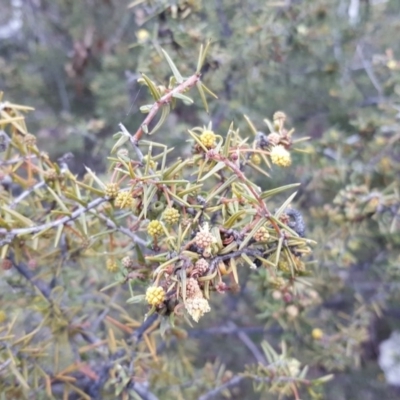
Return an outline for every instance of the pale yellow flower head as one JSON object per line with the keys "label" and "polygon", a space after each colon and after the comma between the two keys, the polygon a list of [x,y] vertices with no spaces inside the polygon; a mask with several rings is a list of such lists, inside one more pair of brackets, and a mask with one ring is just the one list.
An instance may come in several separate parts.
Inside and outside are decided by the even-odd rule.
{"label": "pale yellow flower head", "polygon": [[272,163],[281,167],[289,167],[291,164],[291,156],[289,152],[281,145],[277,145],[272,148],[270,152],[270,156]]}
{"label": "pale yellow flower head", "polygon": [[195,322],[198,322],[199,320],[203,315],[211,310],[208,302],[205,298],[201,296],[202,297],[196,297],[187,299],[186,304],[186,308],[188,312]]}

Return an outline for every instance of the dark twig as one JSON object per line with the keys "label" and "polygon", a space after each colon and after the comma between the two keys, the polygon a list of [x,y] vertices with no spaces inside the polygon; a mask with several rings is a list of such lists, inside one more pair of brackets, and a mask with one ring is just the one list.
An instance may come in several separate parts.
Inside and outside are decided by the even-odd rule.
{"label": "dark twig", "polygon": [[254,257],[259,256],[261,257],[263,253],[261,251],[253,249],[245,248],[245,249],[232,252],[224,255],[218,256],[213,259],[210,264],[210,271],[212,272],[217,268],[219,263],[222,261],[228,260],[232,258],[238,258],[243,254]]}
{"label": "dark twig", "polygon": [[38,289],[43,295],[46,299],[50,301],[51,294],[51,290],[49,286],[45,282],[40,279],[36,278],[35,277],[32,271],[30,271],[26,265],[22,263],[17,264],[15,261],[13,254],[9,258],[12,263],[14,267],[18,272],[18,273],[24,277]]}
{"label": "dark twig", "polygon": [[231,387],[234,386],[238,385],[245,377],[241,376],[234,376],[234,377],[222,385],[217,387],[213,390],[209,391],[198,398],[198,400],[211,400],[216,396],[222,391]]}
{"label": "dark twig", "polygon": [[[263,365],[266,365],[267,363],[264,356],[261,353],[257,347],[247,334],[243,331],[238,331],[237,335],[238,337],[245,345],[250,351],[258,362],[259,363]],[[236,324],[234,322],[230,321],[229,321],[227,326],[231,326],[233,328],[237,328]]]}
{"label": "dark twig", "polygon": [[106,222],[107,226],[118,231],[132,239],[133,242],[138,244],[142,246],[147,246],[147,242],[133,233],[127,228],[120,226],[115,223],[109,218],[108,218],[103,214],[93,210],[90,212],[95,215],[100,219]]}
{"label": "dark twig", "polygon": [[134,343],[138,343],[142,338],[145,331],[156,321],[159,316],[159,315],[155,313],[150,316],[143,322],[141,326],[137,328],[131,336],[132,340]]}
{"label": "dark twig", "polygon": [[142,400],[158,400],[158,397],[154,395],[154,394],[150,392],[148,386],[149,386],[148,382],[147,384],[141,383],[135,383],[133,387],[133,390],[140,396]]}

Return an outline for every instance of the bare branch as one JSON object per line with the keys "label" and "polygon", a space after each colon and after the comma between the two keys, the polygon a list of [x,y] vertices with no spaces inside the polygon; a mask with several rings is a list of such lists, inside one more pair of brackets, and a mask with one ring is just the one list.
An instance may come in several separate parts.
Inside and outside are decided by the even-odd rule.
{"label": "bare branch", "polygon": [[60,225],[64,225],[76,219],[81,215],[86,212],[98,206],[104,202],[110,199],[107,197],[100,197],[88,203],[86,206],[81,206],[70,215],[45,224],[27,228],[19,228],[8,230],[5,228],[0,228],[0,234],[6,235],[10,234],[14,236],[21,235],[33,234],[49,229],[58,227]]}
{"label": "bare branch", "polygon": [[127,228],[120,226],[119,226],[115,223],[109,218],[107,218],[104,214],[94,211],[96,210],[91,210],[91,213],[95,215],[100,219],[106,222],[107,226],[120,232],[132,239],[132,241],[142,246],[147,246],[147,242],[133,233]]}
{"label": "bare branch", "polygon": [[[26,155],[28,156],[20,157],[16,158],[2,161],[0,161],[0,166],[4,166],[11,165],[30,160],[36,159],[38,157],[35,155]],[[1,131],[0,133],[1,135]]]}
{"label": "bare branch", "polygon": [[42,188],[40,187],[46,186],[46,182],[44,181],[40,181],[28,189],[27,189],[20,194],[10,205],[9,207],[13,209],[14,208],[23,200],[36,190]]}
{"label": "bare branch", "polygon": [[245,377],[241,376],[235,376],[227,382],[220,386],[206,393],[198,398],[198,400],[211,400],[216,396],[222,391],[231,387],[234,386],[238,385]]}
{"label": "bare branch", "polygon": [[46,299],[50,301],[51,293],[51,288],[45,282],[40,279],[36,278],[35,277],[32,271],[30,271],[28,267],[25,264],[21,263],[18,264],[16,263],[13,255],[9,257],[14,267],[17,271],[18,273],[24,277],[38,289],[43,295]]}
{"label": "bare branch", "polygon": [[[238,337],[246,346],[251,352],[255,358],[260,364],[265,365],[267,364],[265,358],[258,349],[256,345],[254,343],[246,333],[242,331],[238,331],[237,335]],[[229,320],[228,325],[229,326],[233,328],[237,328],[236,324],[234,322],[230,321]]]}
{"label": "bare branch", "polygon": [[383,91],[381,86],[374,72],[370,62],[366,60],[365,56],[364,55],[363,50],[360,44],[358,44],[356,49],[357,53],[359,56],[361,60],[363,66],[371,82],[377,91],[380,97],[383,97]]}
{"label": "bare branch", "polygon": [[200,74],[194,74],[183,82],[167,93],[163,96],[157,101],[152,106],[149,113],[141,125],[136,132],[134,136],[131,137],[131,142],[134,147],[141,138],[144,132],[143,130],[143,126],[149,126],[149,125],[157,114],[159,110],[162,106],[171,102],[175,94],[182,93],[196,85],[196,83],[200,81]]}

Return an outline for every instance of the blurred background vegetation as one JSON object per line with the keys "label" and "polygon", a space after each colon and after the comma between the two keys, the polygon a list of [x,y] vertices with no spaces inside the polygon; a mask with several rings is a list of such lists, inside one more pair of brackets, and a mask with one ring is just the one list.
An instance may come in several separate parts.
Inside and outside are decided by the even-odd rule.
{"label": "blurred background vegetation", "polygon": [[[68,152],[75,154],[69,168],[75,173],[83,174],[85,165],[100,173],[106,172],[109,152],[119,121],[134,132],[143,119],[138,107],[151,102],[147,90],[136,81],[144,72],[154,81],[167,86],[169,71],[159,49],[164,48],[179,67],[182,74],[189,76],[195,68],[199,45],[211,37],[212,44],[203,75],[204,82],[220,99],[210,101],[210,111],[207,115],[199,101],[192,106],[178,105],[157,135],[183,157],[190,155],[190,146],[185,143],[185,130],[212,121],[214,130],[224,135],[232,121],[245,132],[249,129],[242,115],[247,114],[260,131],[269,131],[262,120],[283,109],[299,136],[312,137],[305,147],[307,154],[297,154],[291,169],[273,172],[271,179],[262,178],[257,182],[266,189],[292,182],[302,182],[295,204],[306,220],[307,237],[317,241],[310,298],[288,301],[298,311],[285,316],[284,300],[263,286],[262,273],[250,273],[242,279],[242,292],[224,297],[191,333],[179,353],[176,346],[165,350],[173,367],[175,358],[180,358],[173,375],[153,375],[159,398],[173,398],[172,392],[164,396],[158,380],[169,387],[179,386],[191,374],[182,367],[187,361],[194,370],[207,368],[211,382],[222,364],[230,371],[242,371],[244,365],[254,362],[254,355],[241,333],[258,345],[264,337],[275,346],[283,338],[295,356],[308,365],[314,377],[333,371],[335,378],[321,389],[323,399],[395,399],[400,395],[394,386],[389,386],[378,364],[379,344],[400,327],[400,100],[400,2],[396,0],[214,0],[160,0],[131,2],[120,0],[4,0],[0,17],[0,88],[11,102],[34,106],[36,111],[27,116],[28,129],[38,137],[38,146],[55,159]],[[273,394],[253,393],[250,387],[243,386],[233,398],[260,399],[273,398]],[[3,283],[0,306],[13,314],[4,288],[9,284]],[[315,328],[322,329],[322,339],[315,334]],[[128,313],[141,314],[128,308]]]}

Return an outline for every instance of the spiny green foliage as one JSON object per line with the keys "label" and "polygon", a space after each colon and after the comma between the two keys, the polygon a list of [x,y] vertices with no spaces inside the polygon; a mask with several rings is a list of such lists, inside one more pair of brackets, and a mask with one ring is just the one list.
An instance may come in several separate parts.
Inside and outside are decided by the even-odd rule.
{"label": "spiny green foliage", "polygon": [[[233,119],[241,137],[254,138],[243,115],[248,115],[258,129],[262,129],[261,118],[280,108],[285,110],[298,130],[315,138],[301,147],[309,152],[307,158],[292,152],[293,166],[289,169],[274,168],[268,179],[260,173],[253,174],[260,160],[256,154],[247,164],[245,171],[257,185],[267,189],[302,181],[295,203],[306,221],[307,236],[319,242],[314,248],[314,264],[306,263],[313,286],[296,284],[296,296],[271,289],[270,277],[264,269],[256,273],[245,267],[238,270],[242,290],[239,301],[227,292],[224,297],[212,294],[211,311],[199,322],[223,327],[199,331],[194,328],[185,333],[174,327],[174,334],[194,336],[158,353],[158,361],[153,363],[152,389],[158,393],[166,382],[189,398],[226,383],[239,384],[232,372],[242,371],[247,349],[243,334],[250,331],[252,340],[258,342],[257,332],[263,332],[276,349],[283,336],[291,356],[309,365],[314,375],[322,368],[339,373],[332,383],[325,386],[325,398],[364,398],[365,389],[380,398],[394,398],[381,377],[375,361],[379,342],[398,326],[399,235],[398,90],[400,48],[392,36],[398,27],[399,2],[359,2],[358,23],[349,23],[348,9],[342,0],[322,0],[295,2],[277,2],[220,0],[215,2],[157,0],[142,2],[128,13],[123,5],[106,1],[95,3],[95,10],[85,3],[57,0],[21,9],[28,22],[18,36],[1,42],[0,78],[9,98],[35,106],[39,112],[30,114],[30,130],[38,133],[39,147],[61,156],[67,146],[79,157],[70,167],[80,168],[79,149],[84,148],[84,163],[93,169],[93,156],[105,166],[106,154],[114,145],[110,133],[121,119],[128,128],[140,126],[139,105],[151,103],[143,98],[145,90],[138,90],[136,72],[145,73],[162,91],[168,86],[169,66],[164,60],[161,46],[177,63],[182,76],[189,76],[196,69],[197,43],[214,38],[201,80],[221,97],[215,103],[208,98],[214,131],[224,137]],[[145,311],[139,304],[125,312],[125,300],[147,292],[145,285],[133,288],[133,295],[120,291],[108,298],[124,278],[125,264],[132,268],[134,251],[117,253],[106,260],[101,246],[94,244],[84,259],[79,256],[85,249],[62,261],[73,267],[63,268],[50,263],[53,240],[49,239],[48,264],[53,270],[42,278],[49,281],[56,273],[55,287],[65,278],[70,304],[78,308],[89,303],[91,308],[110,311],[106,323],[120,340],[115,321],[128,321],[129,328],[138,326]],[[178,154],[185,160],[193,157],[186,130],[209,123],[198,97],[190,109],[178,100],[176,109],[156,134],[156,140],[175,151],[167,155],[168,162]],[[24,307],[32,298],[24,280],[13,271],[7,273],[7,298],[1,318],[12,318],[15,305]],[[120,270],[114,285],[109,275],[92,268],[99,259],[113,271]],[[129,274],[138,281],[146,269],[144,257]],[[130,149],[121,149],[111,155],[115,159],[135,158]],[[207,382],[201,390],[195,384],[189,389],[178,384],[200,378]],[[95,217],[94,230],[114,229],[110,221],[99,222]],[[255,312],[272,333],[254,328]],[[147,158],[157,164],[163,151],[153,147],[153,154]],[[273,214],[284,200],[278,193],[270,210]],[[102,295],[78,297],[113,284]],[[114,376],[122,389],[128,377],[125,372]],[[114,232],[106,251],[119,242],[119,235]],[[177,225],[169,226],[162,213],[159,221],[174,233]],[[114,207],[127,206],[122,197],[111,202]],[[95,178],[89,174],[84,182],[93,188]],[[239,327],[226,327],[222,322],[235,320]],[[220,357],[214,364],[202,365],[216,354]],[[147,240],[145,224],[139,237]],[[79,248],[77,237],[71,239],[74,248]],[[241,334],[240,346],[235,342],[236,334]],[[109,177],[100,177],[103,184],[109,183]],[[102,232],[97,242],[106,243]],[[284,261],[277,269],[288,270]],[[228,334],[220,340],[216,332]],[[155,240],[166,241],[166,234]],[[61,253],[55,249],[54,260]]]}
{"label": "spiny green foliage", "polygon": [[[296,150],[293,130],[286,130],[286,114],[275,112],[269,135],[256,130],[248,118],[250,137],[242,135],[232,125],[224,137],[214,133],[211,126],[189,130],[188,139],[192,146],[192,158],[174,160],[167,157],[171,149],[162,143],[144,140],[143,135],[152,133],[160,127],[177,99],[189,102],[186,91],[196,85],[204,103],[205,97],[199,74],[208,45],[200,51],[197,73],[184,80],[169,56],[165,55],[173,74],[168,88],[159,89],[147,76],[143,78],[155,102],[143,112],[149,113],[134,136],[123,126],[112,151],[117,153],[109,158],[112,170],[110,181],[104,182],[89,170],[81,181],[68,170],[67,155],[55,163],[37,149],[35,136],[28,132],[21,113],[29,108],[6,102],[1,103],[3,118],[4,157],[2,162],[1,253],[3,267],[21,275],[35,286],[39,294],[32,303],[26,294],[21,299],[33,320],[28,324],[18,315],[4,326],[6,344],[2,357],[8,368],[2,389],[7,395],[42,390],[52,396],[55,383],[61,383],[64,393],[74,391],[84,397],[85,388],[68,380],[75,370],[98,382],[97,397],[104,386],[113,387],[116,395],[133,393],[130,374],[138,356],[129,351],[123,339],[117,340],[112,327],[106,332],[93,330],[105,317],[115,327],[131,334],[131,325],[136,323],[129,315],[131,306],[118,305],[119,320],[109,317],[107,312],[91,321],[92,329],[87,330],[77,315],[81,306],[85,314],[93,314],[93,301],[101,295],[90,290],[91,304],[78,304],[92,283],[104,281],[90,276],[105,273],[89,267],[96,256],[105,255],[107,271],[116,274],[116,281],[101,290],[106,291],[119,285],[129,286],[131,295],[128,305],[145,300],[150,306],[145,324],[158,323],[161,336],[180,336],[181,317],[188,315],[196,322],[211,310],[209,301],[213,294],[239,290],[239,277],[242,269],[265,270],[270,287],[288,296],[294,295],[306,283],[307,267],[302,258],[311,253],[311,240],[304,238],[305,227],[301,214],[290,207],[295,193],[273,211],[269,210],[272,197],[297,185],[289,185],[264,191],[251,181],[251,169],[269,176],[264,170],[272,164],[287,168],[291,163],[291,152]],[[312,385],[298,369],[278,369],[270,359],[271,376],[246,375],[272,384],[271,388],[297,393],[297,384]],[[103,339],[109,344],[109,354],[101,370],[90,364],[99,356],[97,346]],[[150,355],[156,358],[154,343],[146,342]],[[81,363],[79,353],[84,353],[90,360],[89,366]],[[162,117],[152,129],[148,128],[158,113]],[[143,281],[148,290],[138,289],[137,281]],[[116,352],[121,359],[117,362],[109,358]],[[84,347],[82,338],[92,344]],[[36,313],[42,316],[35,325]],[[281,378],[287,382],[282,386],[278,383]],[[161,319],[150,318],[156,312]],[[14,380],[18,381],[16,388],[10,383]],[[132,149],[120,147],[129,143]],[[76,290],[68,290],[72,283]]]}

